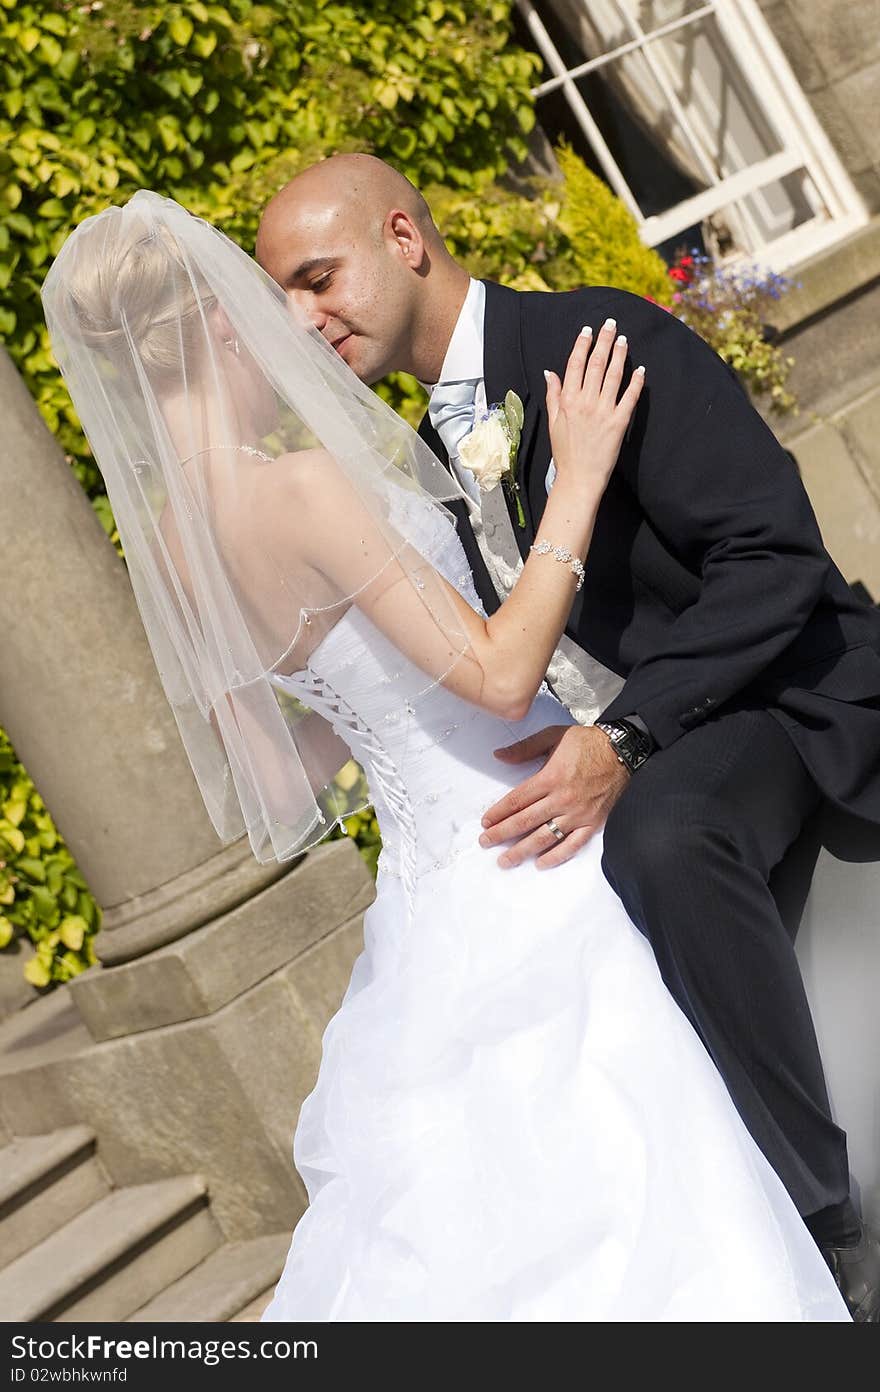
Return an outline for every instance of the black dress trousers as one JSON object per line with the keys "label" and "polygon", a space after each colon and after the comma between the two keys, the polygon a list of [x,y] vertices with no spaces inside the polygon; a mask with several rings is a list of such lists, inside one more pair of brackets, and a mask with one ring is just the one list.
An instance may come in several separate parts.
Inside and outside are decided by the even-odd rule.
{"label": "black dress trousers", "polygon": [[794,937],[820,842],[815,823],[821,795],[787,734],[766,710],[744,708],[720,714],[666,750],[657,752],[635,773],[605,825],[603,870],[635,923],[650,941],[666,986],[697,1031],[716,1064],[749,1131],[786,1186],[804,1216],[846,1198],[850,1190],[845,1134],[833,1121],[815,1033],[794,948]]}

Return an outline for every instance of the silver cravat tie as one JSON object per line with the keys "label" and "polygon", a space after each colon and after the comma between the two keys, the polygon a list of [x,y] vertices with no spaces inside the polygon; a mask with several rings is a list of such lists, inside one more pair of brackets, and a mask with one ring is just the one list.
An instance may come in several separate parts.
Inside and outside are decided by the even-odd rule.
{"label": "silver cravat tie", "polygon": [[479,490],[472,472],[461,464],[458,458],[458,447],[462,439],[472,428],[474,423],[476,391],[480,378],[440,382],[432,391],[428,411],[431,422],[444,444],[452,467],[462,485],[475,502],[480,498]]}

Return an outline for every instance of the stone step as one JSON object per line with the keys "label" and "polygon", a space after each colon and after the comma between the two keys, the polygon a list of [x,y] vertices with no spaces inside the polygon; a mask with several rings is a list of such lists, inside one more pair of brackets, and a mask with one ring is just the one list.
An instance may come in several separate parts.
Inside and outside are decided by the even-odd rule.
{"label": "stone step", "polygon": [[291,1240],[290,1232],[271,1234],[248,1240],[224,1244],[186,1274],[128,1317],[132,1321],[227,1322],[239,1316],[259,1297],[265,1295],[264,1309],[282,1271]]}
{"label": "stone step", "polygon": [[74,1125],[49,1134],[13,1138],[0,1152],[0,1266],[7,1265],[108,1193],[110,1185],[95,1153],[95,1136],[89,1127]]}
{"label": "stone step", "polygon": [[260,1322],[263,1314],[274,1294],[274,1286],[270,1286],[246,1306],[235,1314],[230,1322]]}
{"label": "stone step", "polygon": [[222,1243],[222,1235],[208,1207],[205,1181],[198,1175],[186,1175],[112,1191],[0,1271],[0,1308],[6,1321],[62,1320],[118,1321],[123,1320],[196,1265]]}

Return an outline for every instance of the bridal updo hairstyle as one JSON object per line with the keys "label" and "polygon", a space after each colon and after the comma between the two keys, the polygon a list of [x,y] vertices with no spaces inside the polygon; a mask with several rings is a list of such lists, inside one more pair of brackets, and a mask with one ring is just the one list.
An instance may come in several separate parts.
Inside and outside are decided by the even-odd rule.
{"label": "bridal updo hairstyle", "polygon": [[181,361],[192,363],[205,344],[204,308],[217,301],[199,274],[185,265],[178,243],[167,227],[124,214],[122,208],[106,210],[104,239],[93,238],[79,251],[72,273],[68,270],[67,283],[72,309],[77,316],[83,341],[106,357],[120,371],[133,368],[131,340],[135,343],[138,359],[157,388],[170,377],[179,382]]}

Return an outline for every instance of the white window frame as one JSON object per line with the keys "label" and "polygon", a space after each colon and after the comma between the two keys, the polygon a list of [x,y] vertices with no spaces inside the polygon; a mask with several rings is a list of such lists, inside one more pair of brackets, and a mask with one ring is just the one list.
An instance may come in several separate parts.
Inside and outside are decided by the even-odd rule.
{"label": "white window frame", "polygon": [[[793,74],[786,58],[755,0],[712,0],[644,35],[636,24],[637,38],[567,70],[532,0],[517,0],[517,5],[552,76],[532,90],[536,99],[551,91],[561,89],[610,186],[634,216],[643,242],[653,247],[747,195],[759,196],[764,187],[799,169],[807,173],[827,211],[770,241],[763,241],[750,253],[737,252],[729,258],[756,257],[773,270],[787,270],[845,237],[868,221],[868,211]],[[574,81],[635,49],[641,51],[683,131],[691,141],[710,186],[655,216],[645,217]],[[700,152],[701,147],[658,54],[645,42],[687,27],[712,14],[723,37],[738,61],[743,79],[750,84],[752,97],[778,135],[782,149],[720,180]]]}

